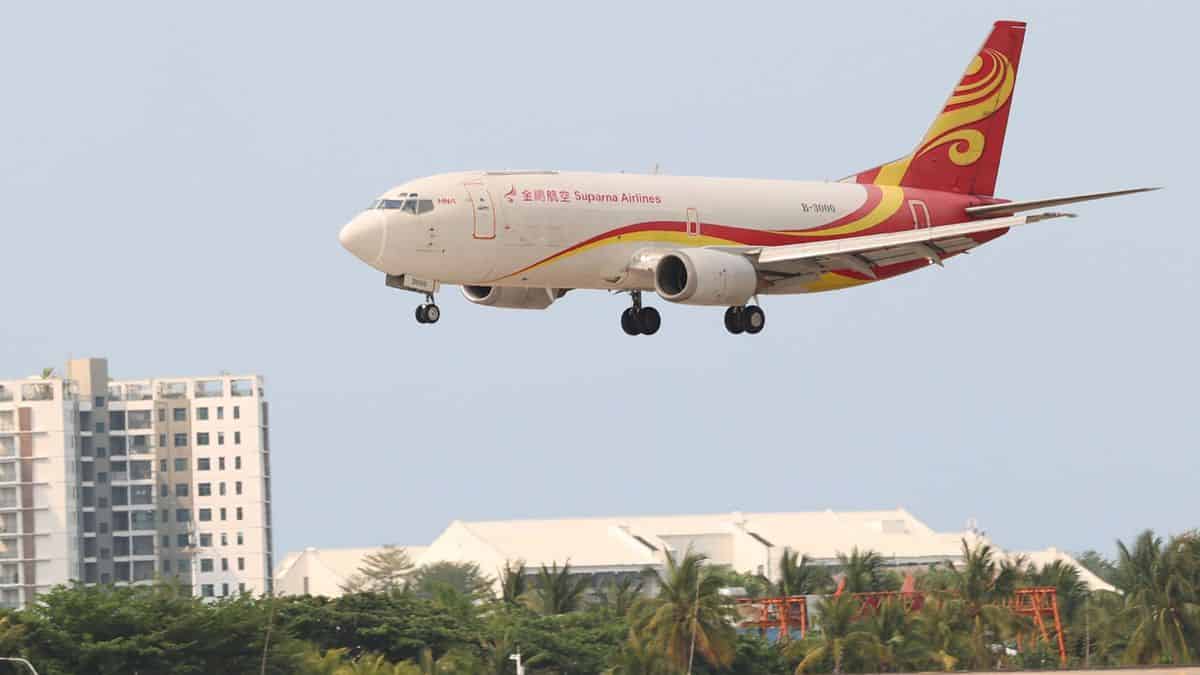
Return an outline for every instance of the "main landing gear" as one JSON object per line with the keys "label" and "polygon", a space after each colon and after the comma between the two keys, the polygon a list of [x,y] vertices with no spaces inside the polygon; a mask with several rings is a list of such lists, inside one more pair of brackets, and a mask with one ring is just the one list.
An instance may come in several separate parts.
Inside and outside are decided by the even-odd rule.
{"label": "main landing gear", "polygon": [[744,332],[748,334],[758,334],[765,326],[765,314],[761,308],[755,305],[746,305],[744,306],[736,306],[728,308],[725,314],[724,323],[727,330],[733,334],[740,334]]}
{"label": "main landing gear", "polygon": [[641,335],[654,335],[661,326],[661,315],[654,307],[642,307],[641,291],[635,290],[631,291],[632,305],[621,314],[621,326],[625,333],[630,336]]}
{"label": "main landing gear", "polygon": [[433,293],[426,293],[426,303],[418,306],[415,311],[415,317],[417,322],[421,324],[432,324],[437,323],[440,318],[440,309],[434,302]]}

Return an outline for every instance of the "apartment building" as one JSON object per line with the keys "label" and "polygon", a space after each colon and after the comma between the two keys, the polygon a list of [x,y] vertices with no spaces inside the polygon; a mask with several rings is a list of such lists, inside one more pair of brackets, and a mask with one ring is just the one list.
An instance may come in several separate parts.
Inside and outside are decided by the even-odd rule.
{"label": "apartment building", "polygon": [[202,597],[224,597],[242,592],[261,593],[272,591],[269,418],[261,377],[254,375],[111,380],[106,359],[70,360],[65,375],[0,382],[0,605],[17,606],[30,602],[36,594],[58,584],[73,581],[107,584],[151,583],[158,578],[176,578]]}

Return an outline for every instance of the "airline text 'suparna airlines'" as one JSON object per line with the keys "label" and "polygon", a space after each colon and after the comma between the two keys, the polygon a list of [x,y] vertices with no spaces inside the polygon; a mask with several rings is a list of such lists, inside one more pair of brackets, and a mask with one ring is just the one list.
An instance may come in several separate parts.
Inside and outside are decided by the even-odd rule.
{"label": "airline text 'suparna airlines'", "polygon": [[415,310],[418,323],[435,323],[441,314],[432,297],[442,283],[461,285],[465,296],[477,305],[542,310],[571,289],[628,290],[633,301],[621,316],[622,329],[630,335],[654,334],[662,323],[657,309],[642,304],[642,291],[653,291],[668,302],[726,307],[725,326],[731,333],[758,333],[766,325],[763,310],[751,301],[761,295],[802,293],[840,289],[884,279],[936,264],[1004,234],[1012,227],[1068,214],[1049,212],[1021,215],[1059,205],[1135,192],[1142,189],[1016,202],[993,197],[1026,25],[1022,22],[998,21],[926,134],[909,155],[833,183],[544,171],[476,171],[419,178],[388,191],[341,229],[340,243],[354,255],[385,274],[388,286],[425,293],[427,301]]}

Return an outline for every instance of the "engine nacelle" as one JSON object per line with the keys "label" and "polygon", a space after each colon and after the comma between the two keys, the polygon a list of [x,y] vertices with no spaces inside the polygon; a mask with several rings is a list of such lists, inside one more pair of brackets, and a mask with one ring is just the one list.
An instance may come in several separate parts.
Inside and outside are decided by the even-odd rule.
{"label": "engine nacelle", "polygon": [[663,256],[656,265],[654,276],[656,292],[665,300],[682,304],[732,306],[743,305],[755,294],[758,284],[758,274],[752,263],[742,255],[717,250],[697,248],[673,251]]}
{"label": "engine nacelle", "polygon": [[464,285],[462,289],[463,295],[470,301],[476,304],[501,308],[522,309],[545,309],[554,301],[566,293],[568,289],[559,289],[524,287],[502,287],[471,285]]}

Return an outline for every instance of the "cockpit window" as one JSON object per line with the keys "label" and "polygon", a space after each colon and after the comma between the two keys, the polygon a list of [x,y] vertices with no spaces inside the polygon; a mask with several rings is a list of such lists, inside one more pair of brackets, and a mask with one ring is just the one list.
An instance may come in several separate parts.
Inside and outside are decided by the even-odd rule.
{"label": "cockpit window", "polygon": [[389,210],[397,210],[408,213],[415,214],[421,214],[429,212],[433,210],[434,204],[432,199],[420,199],[417,194],[413,193],[406,196],[401,196],[395,199],[378,199],[369,206],[368,210],[380,209]]}

